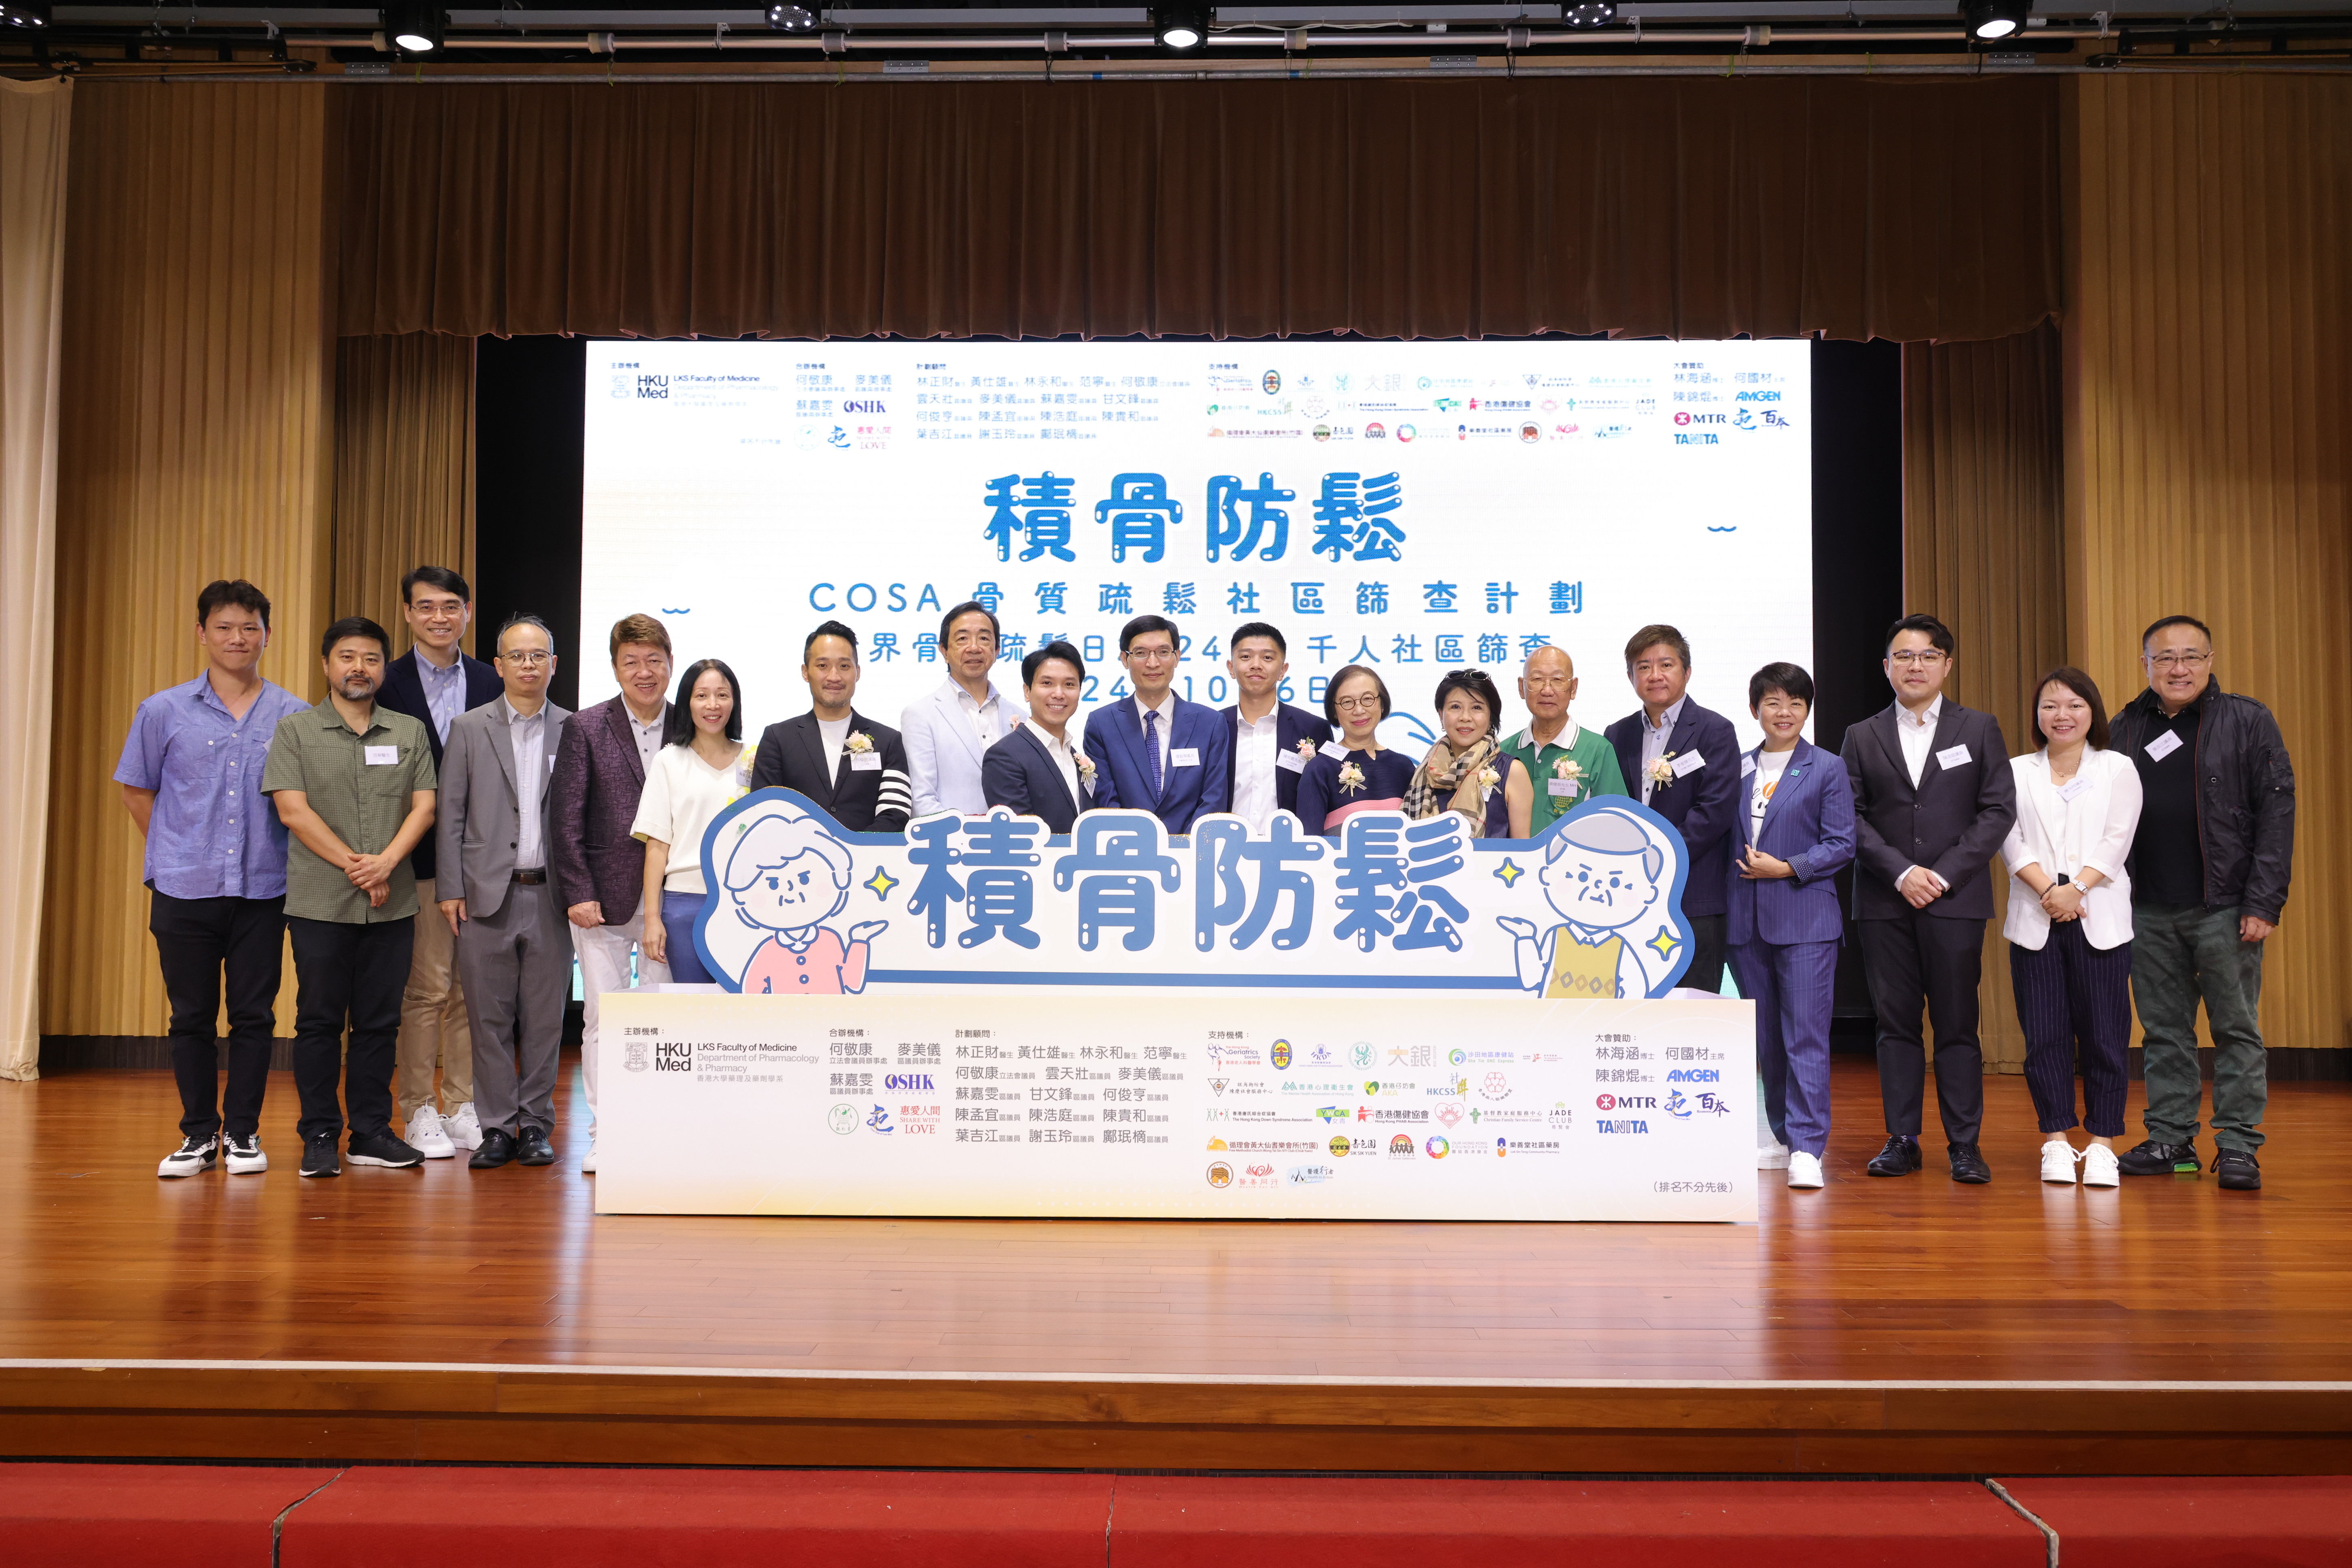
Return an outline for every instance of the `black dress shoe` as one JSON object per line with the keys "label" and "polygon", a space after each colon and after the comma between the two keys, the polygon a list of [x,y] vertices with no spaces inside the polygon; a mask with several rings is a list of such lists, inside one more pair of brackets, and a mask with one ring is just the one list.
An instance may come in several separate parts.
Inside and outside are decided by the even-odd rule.
{"label": "black dress shoe", "polygon": [[2117,1163],[2122,1173],[2137,1175],[2169,1173],[2199,1174],[2202,1169],[2202,1163],[2192,1142],[2168,1143],[2150,1138],[2120,1155]]}
{"label": "black dress shoe", "polygon": [[1990,1173],[1978,1145],[1972,1142],[1950,1144],[1948,1150],[1952,1181],[1964,1184],[1981,1184],[1990,1182]]}
{"label": "black dress shoe", "polygon": [[525,1127],[520,1136],[520,1152],[516,1158],[520,1163],[529,1166],[542,1166],[554,1163],[557,1157],[545,1131],[535,1127]]}
{"label": "black dress shoe", "polygon": [[1897,1135],[1889,1137],[1880,1153],[1869,1162],[1866,1168],[1868,1174],[1880,1177],[1896,1177],[1917,1172],[1922,1168],[1923,1158],[1917,1142],[1914,1139]]}
{"label": "black dress shoe", "polygon": [[2246,1191],[2260,1190],[2263,1183],[2257,1158],[2250,1151],[2225,1147],[2218,1150],[2211,1167],[2222,1189]]}
{"label": "black dress shoe", "polygon": [[493,1169],[505,1165],[516,1157],[516,1142],[514,1136],[502,1129],[484,1129],[480,1146],[472,1152],[468,1163],[471,1169]]}

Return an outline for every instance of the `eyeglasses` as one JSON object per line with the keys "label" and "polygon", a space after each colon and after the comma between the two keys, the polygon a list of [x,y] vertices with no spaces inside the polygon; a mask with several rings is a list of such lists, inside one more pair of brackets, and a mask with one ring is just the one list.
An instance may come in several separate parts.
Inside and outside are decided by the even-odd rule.
{"label": "eyeglasses", "polygon": [[1133,647],[1124,656],[1139,664],[1157,665],[1173,661],[1178,656],[1173,648],[1153,648]]}
{"label": "eyeglasses", "polygon": [[1933,648],[1923,650],[1906,650],[1891,653],[1888,657],[1891,663],[1906,667],[1927,667],[1941,663],[1946,657],[1941,650]]}
{"label": "eyeglasses", "polygon": [[1334,699],[1333,705],[1337,710],[1352,711],[1377,710],[1381,705],[1381,699],[1374,694]]}
{"label": "eyeglasses", "polygon": [[2211,652],[2177,652],[2169,650],[2147,656],[2147,661],[2153,668],[2189,669],[2201,668],[2211,660]]}
{"label": "eyeglasses", "polygon": [[554,657],[550,651],[532,649],[499,653],[495,657],[501,661],[527,667],[535,667],[551,662]]}

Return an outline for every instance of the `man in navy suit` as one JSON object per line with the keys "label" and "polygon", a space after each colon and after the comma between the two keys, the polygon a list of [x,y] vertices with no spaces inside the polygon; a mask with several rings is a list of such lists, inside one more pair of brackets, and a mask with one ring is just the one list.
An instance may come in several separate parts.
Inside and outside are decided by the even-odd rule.
{"label": "man in navy suit", "polygon": [[1687,640],[1671,625],[1651,625],[1636,632],[1626,647],[1627,675],[1643,706],[1605,730],[1628,791],[1672,824],[1686,841],[1689,866],[1683,908],[1695,931],[1691,963],[1680,984],[1710,992],[1719,991],[1727,954],[1726,919],[1733,820],[1737,812],[1740,756],[1732,722],[1685,696],[1692,671]]}
{"label": "man in navy suit", "polygon": [[1084,749],[1096,766],[1096,806],[1150,810],[1159,816],[1171,835],[1186,835],[1196,817],[1226,810],[1228,766],[1224,721],[1215,710],[1178,697],[1171,688],[1180,655],[1176,626],[1164,617],[1147,614],[1129,621],[1120,633],[1120,657],[1134,695],[1095,711],[1086,724]]}
{"label": "man in navy suit", "polygon": [[990,748],[982,759],[982,775],[986,804],[1043,819],[1055,836],[1070,834],[1077,814],[1095,805],[1093,759],[1072,748],[1066,730],[1082,696],[1085,677],[1082,659],[1076,647],[1059,640],[1047,643],[1026,657],[1022,668],[1028,714],[1011,732]]}
{"label": "man in navy suit", "polygon": [[[395,1050],[394,1122],[405,1140],[429,1158],[451,1158],[457,1148],[478,1149],[481,1138],[474,1108],[472,1041],[462,992],[456,978],[454,941],[442,920],[419,919]],[[420,721],[438,773],[451,723],[458,715],[499,699],[505,686],[492,666],[464,654],[460,644],[471,620],[470,588],[462,574],[445,567],[420,564],[402,577],[403,616],[412,634],[412,649],[389,664],[375,700],[380,707]],[[409,857],[423,910],[436,905],[436,835],[427,833]],[[436,1058],[442,1069],[437,1108],[433,1088]]]}
{"label": "man in navy suit", "polygon": [[1280,700],[1280,688],[1286,670],[1286,643],[1278,628],[1265,622],[1250,622],[1232,634],[1227,666],[1240,700],[1220,711],[1228,756],[1225,778],[1228,808],[1263,835],[1277,809],[1296,813],[1300,781],[1307,762],[1333,736],[1332,727],[1320,715]]}

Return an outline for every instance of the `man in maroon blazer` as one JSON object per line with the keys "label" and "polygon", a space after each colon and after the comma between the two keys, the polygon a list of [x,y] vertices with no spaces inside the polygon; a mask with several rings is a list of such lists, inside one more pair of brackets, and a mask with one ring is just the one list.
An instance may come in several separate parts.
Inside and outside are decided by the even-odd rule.
{"label": "man in maroon blazer", "polygon": [[610,652],[621,695],[579,711],[563,728],[550,784],[550,856],[560,903],[565,907],[581,970],[584,1000],[583,1061],[592,1126],[581,1169],[595,1171],[593,1119],[598,1082],[600,994],[670,980],[668,970],[640,951],[645,849],[631,834],[646,773],[661,743],[671,662],[671,642],[659,619],[637,613],[620,619],[610,633]]}

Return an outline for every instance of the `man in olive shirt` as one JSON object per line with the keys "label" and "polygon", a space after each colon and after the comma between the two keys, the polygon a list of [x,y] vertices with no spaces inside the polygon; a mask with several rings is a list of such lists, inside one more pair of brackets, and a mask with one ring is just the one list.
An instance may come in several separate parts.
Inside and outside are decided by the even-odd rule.
{"label": "man in olive shirt", "polygon": [[[290,836],[285,910],[299,982],[293,1066],[299,1100],[303,1177],[340,1176],[336,1145],[348,1107],[353,1164],[415,1166],[424,1156],[393,1132],[391,1085],[403,993],[411,964],[418,898],[408,856],[435,821],[436,777],[424,727],[411,717],[378,708],[375,700],[390,655],[388,633],[372,620],[353,616],[331,624],[320,642],[330,699],[278,722],[262,784]],[[336,1098],[338,1066],[344,1069],[343,1105]]]}
{"label": "man in olive shirt", "polygon": [[1571,658],[1563,650],[1548,645],[1536,650],[1526,661],[1518,691],[1529,712],[1529,726],[1507,740],[1501,750],[1528,770],[1534,789],[1529,826],[1530,837],[1539,836],[1570,809],[1598,795],[1628,795],[1614,747],[1601,731],[1584,731],[1568,714],[1579,685]]}

